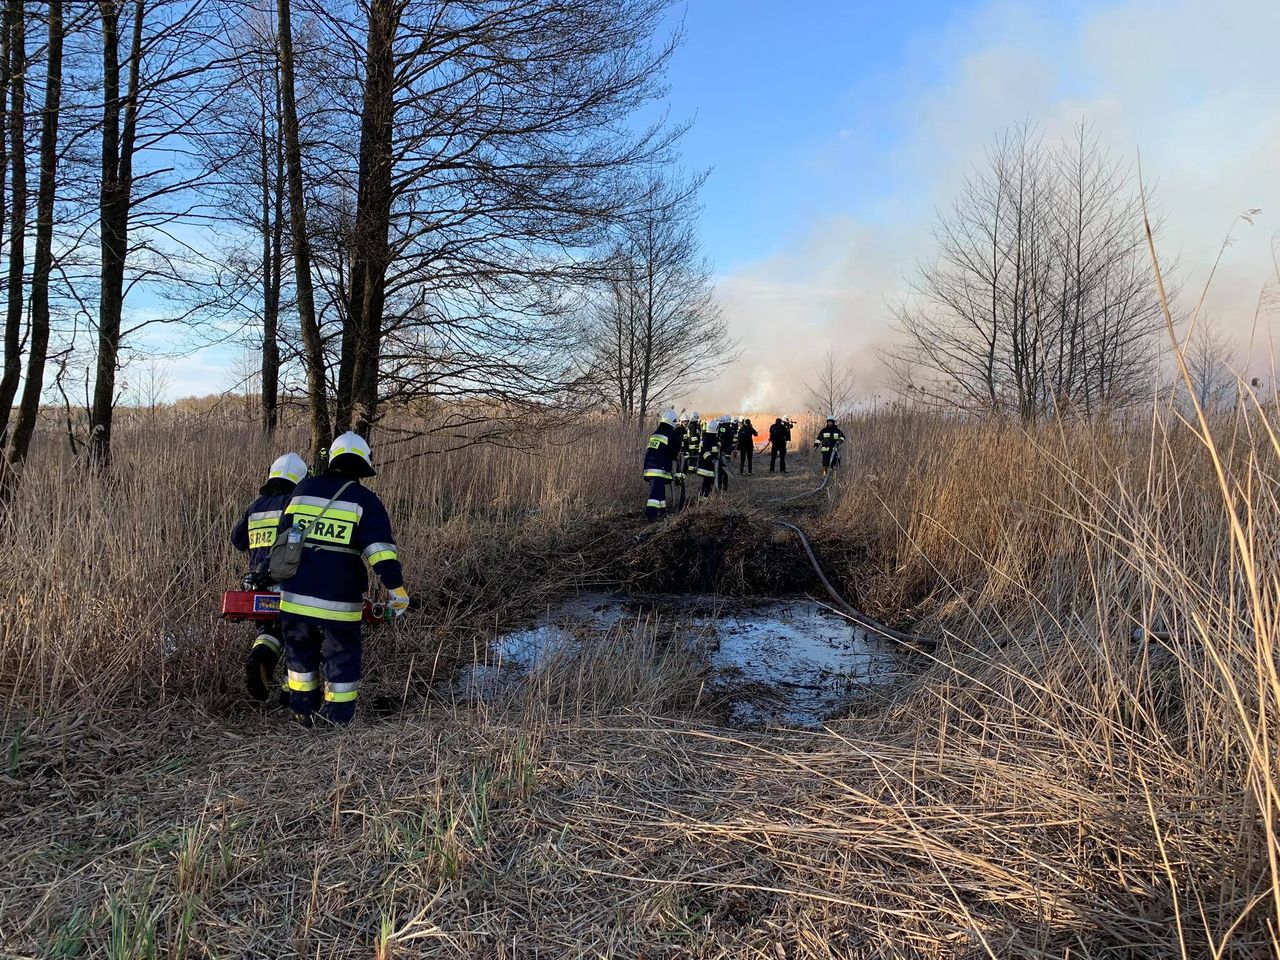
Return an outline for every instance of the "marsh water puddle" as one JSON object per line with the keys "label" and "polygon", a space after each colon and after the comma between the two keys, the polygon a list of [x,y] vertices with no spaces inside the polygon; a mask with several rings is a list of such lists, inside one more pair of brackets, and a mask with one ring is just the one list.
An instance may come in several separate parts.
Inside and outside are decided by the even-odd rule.
{"label": "marsh water puddle", "polygon": [[552,606],[528,626],[498,634],[484,657],[463,672],[458,691],[468,697],[493,698],[552,663],[571,663],[598,645],[626,641],[684,644],[706,671],[707,691],[727,705],[731,724],[743,726],[781,725],[814,727],[833,714],[865,685],[887,683],[896,667],[893,651],[818,603],[806,599],[745,601],[705,597],[671,596],[637,600],[617,595],[585,594]]}

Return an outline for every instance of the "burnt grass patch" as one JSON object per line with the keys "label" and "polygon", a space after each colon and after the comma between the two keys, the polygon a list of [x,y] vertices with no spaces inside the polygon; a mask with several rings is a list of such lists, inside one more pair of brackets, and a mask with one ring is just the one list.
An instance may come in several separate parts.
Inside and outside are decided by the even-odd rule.
{"label": "burnt grass patch", "polygon": [[[639,541],[615,561],[615,577],[622,588],[631,593],[703,593],[734,597],[773,597],[821,591],[821,585],[795,533],[774,523],[770,515],[758,510],[710,506],[688,510],[638,534]],[[845,572],[857,566],[865,557],[856,542],[829,530],[812,543],[825,570]]]}

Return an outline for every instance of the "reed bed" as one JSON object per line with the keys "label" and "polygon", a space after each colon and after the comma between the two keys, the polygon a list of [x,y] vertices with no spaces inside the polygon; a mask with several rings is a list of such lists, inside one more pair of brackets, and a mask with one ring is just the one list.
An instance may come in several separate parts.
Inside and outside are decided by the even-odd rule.
{"label": "reed bed", "polygon": [[[615,631],[549,663],[513,696],[482,705],[459,700],[436,680],[433,694],[342,733],[296,732],[271,713],[229,708],[226,686],[242,642],[209,628],[207,604],[235,568],[219,545],[228,508],[269,453],[245,440],[192,466],[172,436],[111,481],[76,480],[52,456],[23,494],[29,516],[11,523],[5,573],[19,617],[5,617],[6,767],[0,779],[0,941],[14,956],[377,957],[1145,958],[1268,957],[1280,954],[1276,622],[1280,589],[1274,409],[1252,403],[1205,431],[1165,408],[1138,422],[1027,427],[886,411],[851,423],[845,469],[806,520],[831,575],[868,611],[943,639],[935,654],[912,654],[904,680],[818,731],[726,731],[708,720],[700,663],[653,622]],[[465,623],[501,619],[553,592],[607,579],[636,524],[634,449],[622,431],[605,431],[537,456],[481,449],[379,478],[432,603],[431,624],[379,656],[388,675]],[[204,663],[172,656],[151,668],[153,634],[188,631]],[[733,502],[706,509],[742,522]]]}

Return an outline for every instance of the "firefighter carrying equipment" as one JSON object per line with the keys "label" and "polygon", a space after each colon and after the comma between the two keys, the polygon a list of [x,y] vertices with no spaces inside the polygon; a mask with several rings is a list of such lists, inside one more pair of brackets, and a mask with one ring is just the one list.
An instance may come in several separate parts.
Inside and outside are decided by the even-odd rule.
{"label": "firefighter carrying equipment", "polygon": [[405,585],[387,511],[378,496],[355,480],[342,475],[336,457],[326,474],[308,479],[298,486],[281,519],[279,531],[283,534],[296,524],[306,532],[297,573],[281,582],[281,612],[320,620],[359,623],[368,582],[366,561],[390,592]]}
{"label": "firefighter carrying equipment", "polygon": [[[338,724],[348,723],[354,716],[361,675],[361,622],[368,583],[367,562],[392,595],[392,604],[401,605],[406,597],[402,570],[387,511],[378,497],[354,478],[372,467],[357,451],[368,447],[361,438],[356,453],[339,438],[326,473],[300,482],[281,519],[280,533],[297,524],[307,530],[297,574],[281,583],[280,618],[285,648],[291,709],[305,725],[318,710],[322,718]],[[320,667],[324,673],[322,709]]]}
{"label": "firefighter carrying equipment", "polygon": [[[241,580],[245,591],[260,591],[269,596],[276,597],[270,591],[273,584],[268,572],[270,550],[275,541],[280,518],[298,482],[307,475],[307,465],[297,453],[289,452],[278,457],[270,466],[267,477],[259,491],[259,497],[250,504],[231,531],[230,542],[237,550],[249,553],[249,569]],[[278,625],[273,621],[261,622],[245,662],[246,688],[253,700],[264,701],[269,698],[273,675],[283,647]]]}

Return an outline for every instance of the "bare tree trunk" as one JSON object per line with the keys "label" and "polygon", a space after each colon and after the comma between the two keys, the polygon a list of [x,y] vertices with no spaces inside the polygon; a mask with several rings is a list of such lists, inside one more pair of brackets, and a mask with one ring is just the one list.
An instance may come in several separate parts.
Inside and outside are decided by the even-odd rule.
{"label": "bare tree trunk", "polygon": [[[260,138],[260,181],[262,193],[261,221],[263,304],[263,333],[261,367],[262,430],[270,437],[278,426],[278,388],[280,359],[278,337],[278,323],[282,265],[282,157],[277,133],[274,155],[275,170],[270,169],[273,156],[268,129],[268,113],[265,94],[262,99]],[[278,91],[275,100],[279,105]]]}
{"label": "bare tree trunk", "polygon": [[102,183],[99,210],[101,256],[98,349],[90,417],[90,455],[96,466],[105,467],[110,463],[116,375],[118,371],[124,294],[124,276],[129,246],[129,226],[133,181],[132,170],[135,141],[145,0],[134,0],[127,89],[123,101],[120,93],[119,16],[115,0],[99,0],[103,37],[103,76]]}
{"label": "bare tree trunk", "polygon": [[311,266],[311,249],[307,231],[295,86],[290,0],[278,0],[278,19],[284,137],[297,303],[304,348],[304,360],[307,376],[313,459],[318,462],[321,449],[330,441],[330,431],[323,345],[315,310]]}
{"label": "bare tree trunk", "polygon": [[3,374],[0,378],[0,445],[4,442],[13,403],[21,375],[21,333],[24,308],[25,239],[27,210],[27,195],[25,151],[25,116],[26,14],[23,0],[9,0],[6,11],[6,24],[10,32],[8,66],[11,104],[8,115],[8,136],[11,171],[10,247],[9,252],[5,330],[5,353]]}
{"label": "bare tree trunk", "polygon": [[354,325],[354,336],[343,338],[344,347],[355,350],[350,358],[343,356],[341,370],[350,370],[348,384],[349,402],[343,403],[341,383],[338,413],[338,429],[354,429],[367,436],[375,420],[378,401],[378,369],[385,293],[392,192],[392,150],[395,75],[394,42],[398,28],[400,6],[397,0],[373,0],[369,8],[366,68],[360,150],[359,185],[354,235],[353,276],[347,322]]}
{"label": "bare tree trunk", "polygon": [[49,290],[53,262],[52,247],[56,191],[58,151],[58,129],[61,109],[63,42],[63,0],[48,0],[47,77],[40,138],[40,168],[37,200],[34,262],[31,284],[31,332],[27,371],[9,456],[10,463],[18,467],[25,461],[38,416],[47,358],[50,329]]}

